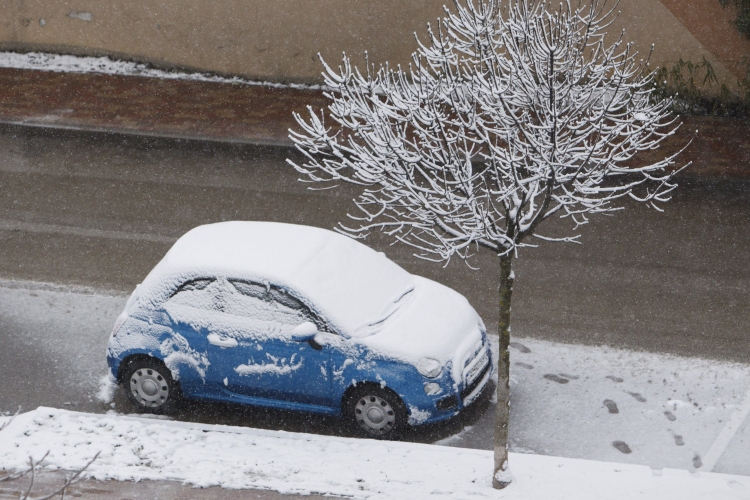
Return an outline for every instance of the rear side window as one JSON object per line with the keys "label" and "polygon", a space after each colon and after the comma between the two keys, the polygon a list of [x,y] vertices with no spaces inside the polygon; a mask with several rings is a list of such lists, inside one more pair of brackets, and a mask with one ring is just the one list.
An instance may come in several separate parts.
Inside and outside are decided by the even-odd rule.
{"label": "rear side window", "polygon": [[217,286],[216,279],[212,278],[201,278],[188,281],[181,285],[172,295],[168,302],[172,304],[176,304],[204,310],[221,310]]}
{"label": "rear side window", "polygon": [[212,283],[217,280],[210,278],[202,278],[189,281],[180,286],[172,295],[172,296],[176,295],[181,292],[186,291],[193,291],[202,290]]}

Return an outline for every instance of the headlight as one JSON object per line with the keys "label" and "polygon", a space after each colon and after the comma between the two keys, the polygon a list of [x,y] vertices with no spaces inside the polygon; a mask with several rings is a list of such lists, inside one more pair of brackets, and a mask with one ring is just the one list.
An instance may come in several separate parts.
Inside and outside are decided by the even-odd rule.
{"label": "headlight", "polygon": [[442,371],[442,367],[440,363],[436,360],[429,358],[423,358],[418,362],[417,367],[419,373],[428,378],[434,378],[440,375]]}
{"label": "headlight", "polygon": [[437,395],[441,393],[442,389],[440,385],[436,383],[432,382],[424,385],[424,389],[425,393],[429,396]]}

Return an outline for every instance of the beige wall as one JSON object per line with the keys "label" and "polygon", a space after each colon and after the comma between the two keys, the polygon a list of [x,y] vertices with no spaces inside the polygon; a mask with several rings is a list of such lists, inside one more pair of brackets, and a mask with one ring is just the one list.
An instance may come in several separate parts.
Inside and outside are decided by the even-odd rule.
{"label": "beige wall", "polygon": [[714,86],[712,90],[718,93],[720,84],[725,84],[731,88],[736,88],[738,79],[744,76],[746,70],[742,60],[743,56],[750,56],[750,40],[738,32],[732,22],[736,14],[730,9],[723,9],[718,0],[693,0],[689,2],[682,0],[621,0],[619,6],[620,13],[614,27],[626,30],[626,37],[635,41],[635,45],[642,54],[648,54],[651,42],[655,44],[652,65],[670,67],[681,58],[685,61],[701,62],[703,57],[711,64],[716,74],[719,85]]}
{"label": "beige wall", "polygon": [[[319,51],[334,63],[344,50],[354,55],[369,50],[373,60],[406,61],[415,47],[412,33],[416,30],[423,31],[426,21],[439,17],[444,0],[386,0],[370,1],[348,0],[125,0],[120,1],[0,0],[1,19],[0,44],[7,48],[49,50],[59,52],[98,54],[106,53],[165,66],[174,66],[276,80],[315,80],[322,70],[316,55]],[[77,17],[69,17],[71,12],[78,13]]]}
{"label": "beige wall", "polygon": [[[367,49],[373,62],[406,63],[415,47],[413,31],[424,34],[427,22],[433,21],[442,13],[443,0],[131,0],[124,1],[85,0],[0,0],[0,48],[19,50],[46,50],[55,52],[98,55],[107,54],[166,67],[177,67],[279,81],[317,81],[321,69],[315,53],[319,51],[331,62],[337,62],[342,51],[358,57]],[[627,37],[636,41],[641,53],[647,53],[651,43],[657,44],[652,65],[670,65],[679,58],[698,61],[705,55],[715,68],[720,80],[733,83],[737,76],[726,65],[726,54],[720,59],[685,27],[682,21],[658,0],[621,0],[617,27],[626,26]]]}
{"label": "beige wall", "polygon": [[[737,76],[728,70],[727,66],[696,38],[664,4],[658,0],[621,0],[619,7],[620,12],[611,31],[619,33],[623,28],[628,39],[633,40],[637,50],[646,57],[650,52],[652,42],[654,46],[654,51],[650,61],[652,67],[666,66],[669,68],[681,58],[685,61],[701,62],[704,56],[711,64],[719,81],[731,87],[736,87]],[[716,6],[721,9],[719,1],[715,0]]]}

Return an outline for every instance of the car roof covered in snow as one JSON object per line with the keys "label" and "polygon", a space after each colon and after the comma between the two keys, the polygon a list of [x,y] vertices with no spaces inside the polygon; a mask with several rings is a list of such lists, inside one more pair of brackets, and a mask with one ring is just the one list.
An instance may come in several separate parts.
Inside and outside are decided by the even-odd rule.
{"label": "car roof covered in snow", "polygon": [[307,226],[268,222],[232,221],[196,227],[181,237],[139,287],[138,295],[158,305],[167,299],[176,288],[189,279],[218,276],[278,284],[298,293],[320,312],[346,330],[353,331],[363,323],[376,317],[393,301],[414,285],[413,277],[382,254],[350,238],[328,230]]}

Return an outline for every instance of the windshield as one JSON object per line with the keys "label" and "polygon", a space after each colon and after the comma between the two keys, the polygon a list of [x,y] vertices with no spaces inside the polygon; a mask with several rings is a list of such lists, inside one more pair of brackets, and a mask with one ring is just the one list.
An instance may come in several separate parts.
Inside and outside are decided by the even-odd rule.
{"label": "windshield", "polygon": [[380,253],[352,240],[346,241],[342,246],[342,240],[336,239],[325,243],[299,270],[294,280],[316,305],[322,309],[345,330],[344,334],[353,335],[362,326],[378,321],[406,294],[414,288],[413,277],[403,269]]}

